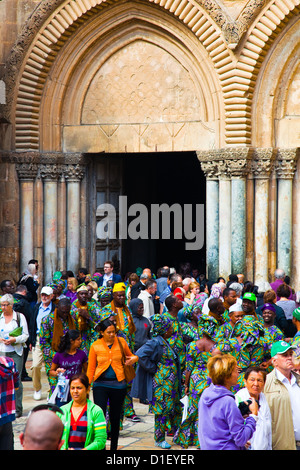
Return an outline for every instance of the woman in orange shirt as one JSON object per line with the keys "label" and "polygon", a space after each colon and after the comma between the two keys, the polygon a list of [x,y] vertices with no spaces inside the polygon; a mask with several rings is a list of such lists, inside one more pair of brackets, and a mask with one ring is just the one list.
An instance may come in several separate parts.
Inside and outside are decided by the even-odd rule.
{"label": "woman in orange shirt", "polygon": [[116,336],[116,328],[114,323],[110,319],[106,319],[100,322],[97,329],[100,333],[100,338],[93,343],[90,348],[89,354],[87,375],[91,385],[93,382],[93,392],[94,402],[101,407],[105,416],[108,402],[109,400],[109,414],[111,429],[111,450],[117,450],[118,443],[120,419],[124,401],[127,391],[127,383],[125,379],[124,368],[122,360],[122,348],[126,357],[126,365],[132,365],[138,361],[138,357],[131,352],[126,341],[122,338]]}

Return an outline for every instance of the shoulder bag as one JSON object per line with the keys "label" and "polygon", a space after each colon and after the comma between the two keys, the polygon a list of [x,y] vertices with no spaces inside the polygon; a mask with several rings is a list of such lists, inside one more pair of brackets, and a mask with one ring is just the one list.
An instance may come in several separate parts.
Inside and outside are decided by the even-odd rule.
{"label": "shoulder bag", "polygon": [[135,373],[134,367],[131,365],[125,365],[126,359],[126,358],[121,341],[117,337],[122,355],[122,364],[124,369],[125,379],[127,383],[131,382],[134,378],[136,374]]}

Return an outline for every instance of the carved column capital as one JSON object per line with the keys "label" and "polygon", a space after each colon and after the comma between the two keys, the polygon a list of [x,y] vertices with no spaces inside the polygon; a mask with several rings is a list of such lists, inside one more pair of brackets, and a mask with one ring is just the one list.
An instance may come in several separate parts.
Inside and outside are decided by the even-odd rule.
{"label": "carved column capital", "polygon": [[295,149],[278,149],[277,157],[275,167],[278,178],[283,179],[293,179],[296,169],[298,154],[296,147]]}
{"label": "carved column capital", "polygon": [[271,173],[274,167],[274,148],[256,148],[254,151],[253,159],[251,163],[251,176],[256,179],[269,179]]}
{"label": "carved column capital", "polygon": [[212,179],[218,179],[243,178],[247,176],[250,167],[251,153],[251,149],[247,148],[226,148],[213,151],[204,151],[196,152],[201,165],[201,168],[204,172],[207,178]]}
{"label": "carved column capital", "polygon": [[31,162],[24,162],[22,163],[16,163],[16,169],[18,176],[19,180],[23,181],[27,180],[28,181],[34,181],[38,173],[38,164]]}
{"label": "carved column capital", "polygon": [[39,167],[39,174],[42,179],[46,181],[57,181],[59,177],[61,172],[60,165],[54,164],[49,164],[45,163],[47,164],[41,164]]}
{"label": "carved column capital", "polygon": [[84,165],[76,164],[71,164],[69,165],[63,165],[62,168],[62,173],[66,181],[78,182],[82,180],[85,174],[85,167]]}

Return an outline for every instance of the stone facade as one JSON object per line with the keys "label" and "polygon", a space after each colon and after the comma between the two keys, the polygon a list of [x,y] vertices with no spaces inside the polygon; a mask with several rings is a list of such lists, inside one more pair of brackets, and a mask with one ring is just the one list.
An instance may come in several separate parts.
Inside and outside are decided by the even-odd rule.
{"label": "stone facade", "polygon": [[296,288],[300,290],[300,208],[299,183],[300,99],[299,95],[300,65],[299,0],[237,0],[233,1],[171,0],[20,0],[16,3],[9,0],[1,0],[0,5],[1,42],[0,49],[0,137],[1,141],[0,174],[1,209],[0,222],[1,275],[16,278],[31,257],[39,258],[47,281],[55,270],[65,267],[76,270],[80,264],[88,265],[90,248],[87,234],[89,194],[87,184],[90,156],[96,153],[126,153],[195,151],[206,177],[207,209],[207,272],[210,277],[242,270],[251,281],[270,280],[276,266],[286,269]]}

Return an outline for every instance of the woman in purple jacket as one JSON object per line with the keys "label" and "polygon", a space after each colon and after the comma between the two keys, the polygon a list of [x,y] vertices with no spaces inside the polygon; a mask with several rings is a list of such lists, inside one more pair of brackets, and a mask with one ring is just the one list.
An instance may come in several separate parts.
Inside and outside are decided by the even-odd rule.
{"label": "woman in purple jacket", "polygon": [[204,390],[199,401],[198,428],[198,436],[201,450],[243,450],[255,431],[258,411],[258,405],[254,398],[249,406],[250,413],[245,420],[236,404],[234,395],[230,390],[232,386],[236,385],[238,377],[238,371],[236,359],[229,354],[225,355],[220,354],[210,358],[207,365],[209,376],[213,382],[208,388]]}

